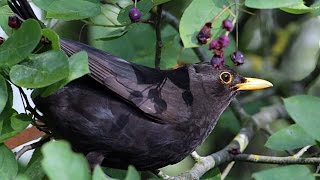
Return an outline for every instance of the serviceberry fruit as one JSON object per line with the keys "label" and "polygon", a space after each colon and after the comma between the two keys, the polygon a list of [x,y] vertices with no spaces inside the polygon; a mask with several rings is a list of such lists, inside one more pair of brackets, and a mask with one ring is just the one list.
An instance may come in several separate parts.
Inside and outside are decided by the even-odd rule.
{"label": "serviceberry fruit", "polygon": [[230,42],[230,41],[229,37],[225,35],[221,35],[218,40],[218,41],[222,48],[223,48],[227,47]]}
{"label": "serviceberry fruit", "polygon": [[135,22],[139,22],[141,18],[142,14],[140,10],[137,8],[136,7],[132,8],[129,12],[129,17],[131,21],[135,23]]}
{"label": "serviceberry fruit", "polygon": [[206,23],[202,28],[199,33],[198,32],[197,39],[199,44],[206,44],[208,40],[209,38],[210,40],[211,34],[211,27],[212,29],[211,25],[213,25],[209,22],[210,23]]}
{"label": "serviceberry fruit", "polygon": [[51,44],[51,41],[47,38],[43,36],[42,36],[40,40],[40,43],[44,45]]}
{"label": "serviceberry fruit", "polygon": [[222,23],[222,27],[226,30],[230,32],[233,30],[233,24],[231,20],[229,19],[225,19]]}
{"label": "serviceberry fruit", "polygon": [[231,59],[235,65],[238,65],[236,66],[244,64],[245,60],[245,58],[242,52],[238,50],[236,51],[230,55]]}
{"label": "serviceberry fruit", "polygon": [[12,28],[17,29],[21,26],[21,22],[17,16],[9,16],[8,19],[8,26]]}
{"label": "serviceberry fruit", "polygon": [[215,68],[219,69],[223,67],[224,65],[224,58],[216,55],[214,55],[211,60],[211,65]]}
{"label": "serviceberry fruit", "polygon": [[209,45],[209,50],[213,50],[211,49],[217,50],[222,49],[221,45],[218,40],[215,39],[211,41]]}
{"label": "serviceberry fruit", "polygon": [[6,40],[2,37],[0,37],[0,44],[1,46],[4,42]]}

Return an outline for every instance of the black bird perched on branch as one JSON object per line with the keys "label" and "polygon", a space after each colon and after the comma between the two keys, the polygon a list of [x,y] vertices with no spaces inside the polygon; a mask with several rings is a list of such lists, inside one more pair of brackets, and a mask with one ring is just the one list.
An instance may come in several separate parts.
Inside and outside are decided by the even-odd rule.
{"label": "black bird perched on branch", "polygon": [[[140,170],[151,170],[179,162],[193,151],[200,145],[213,129],[220,115],[224,111],[238,91],[260,89],[272,86],[268,81],[243,77],[227,67],[216,69],[206,63],[189,65],[173,70],[159,70],[130,63],[119,58],[102,51],[78,42],[62,39],[61,44],[62,50],[69,55],[82,50],[88,52],[90,72],[89,76],[76,80],[66,86],[53,95],[46,98],[38,97],[34,99],[36,106],[44,115],[44,121],[55,137],[68,140],[75,151],[85,154],[91,165],[98,164],[116,168],[126,168],[130,163]],[[29,4],[24,0],[12,0],[8,2],[13,12],[24,19],[36,18]]]}

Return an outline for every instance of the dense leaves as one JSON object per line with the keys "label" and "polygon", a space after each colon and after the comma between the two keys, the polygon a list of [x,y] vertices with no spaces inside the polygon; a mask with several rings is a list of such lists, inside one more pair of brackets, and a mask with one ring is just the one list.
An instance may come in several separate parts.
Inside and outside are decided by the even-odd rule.
{"label": "dense leaves", "polygon": [[7,102],[8,96],[7,87],[7,83],[4,77],[0,75],[0,113],[2,112]]}
{"label": "dense leaves", "polygon": [[261,0],[246,0],[245,3],[245,5],[252,8],[263,9],[279,8],[284,7],[291,6],[299,4],[303,2],[302,0],[284,0],[278,1],[280,0],[267,0],[269,1]]}
{"label": "dense leaves", "polygon": [[5,43],[0,46],[0,67],[6,67],[14,65],[22,61],[28,56],[30,55],[30,54],[38,44],[41,36],[41,31],[40,26],[37,21],[33,20],[26,20],[22,25],[16,32],[5,41]]}

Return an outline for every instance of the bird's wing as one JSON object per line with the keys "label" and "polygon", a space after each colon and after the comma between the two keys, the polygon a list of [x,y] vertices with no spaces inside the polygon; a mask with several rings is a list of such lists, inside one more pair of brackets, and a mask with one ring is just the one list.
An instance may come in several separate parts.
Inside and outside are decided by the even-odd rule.
{"label": "bird's wing", "polygon": [[87,51],[89,58],[90,76],[95,80],[114,92],[128,102],[140,109],[147,115],[153,118],[156,122],[163,123],[176,123],[187,119],[190,115],[190,108],[193,98],[189,88],[189,76],[187,67],[183,67],[175,70],[164,71],[151,68],[130,63],[126,61],[105,52],[75,41],[61,39],[61,48],[69,55],[82,50]]}

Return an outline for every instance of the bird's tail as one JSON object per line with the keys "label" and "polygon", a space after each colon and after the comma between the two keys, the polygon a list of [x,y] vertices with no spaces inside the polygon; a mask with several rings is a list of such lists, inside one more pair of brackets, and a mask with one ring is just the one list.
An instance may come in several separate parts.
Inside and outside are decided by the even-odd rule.
{"label": "bird's tail", "polygon": [[38,20],[40,23],[40,21],[36,16],[33,10],[30,5],[27,1],[28,0],[8,0],[8,4],[11,9],[15,14],[15,15],[19,17],[20,20],[23,20],[30,19],[30,18]]}

